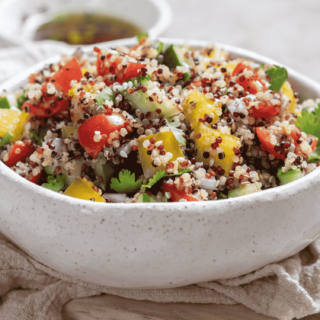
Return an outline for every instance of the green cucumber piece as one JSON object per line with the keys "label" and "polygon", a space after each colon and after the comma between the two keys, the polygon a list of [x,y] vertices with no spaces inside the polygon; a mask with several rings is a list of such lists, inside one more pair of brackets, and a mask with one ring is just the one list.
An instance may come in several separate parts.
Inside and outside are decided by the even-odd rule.
{"label": "green cucumber piece", "polygon": [[[187,51],[187,50],[178,46],[171,44],[166,50],[164,54],[164,64],[168,66],[170,69],[174,69],[178,66],[182,66],[189,67],[189,65],[187,61],[184,56]],[[191,76],[189,72],[185,72],[187,73],[184,73],[183,81],[187,81]]]}
{"label": "green cucumber piece", "polygon": [[136,200],[137,203],[142,203],[142,202],[146,203],[151,202],[156,202],[155,197],[156,196],[149,196],[149,195],[145,193],[141,193]]}
{"label": "green cucumber piece", "polygon": [[3,97],[1,98],[0,99],[0,109],[10,109],[11,106],[7,98],[8,97]]}
{"label": "green cucumber piece", "polygon": [[255,182],[256,183],[249,184],[243,187],[240,187],[236,189],[232,190],[231,189],[228,193],[228,197],[230,198],[242,196],[254,193],[260,190],[260,186],[259,183]]}
{"label": "green cucumber piece", "polygon": [[27,99],[25,93],[25,91],[21,96],[17,98],[17,108],[21,110],[22,110],[22,107],[24,103]]}
{"label": "green cucumber piece", "polygon": [[279,168],[277,174],[279,179],[281,183],[281,185],[284,185],[288,183],[292,182],[301,178],[305,175],[304,174],[301,170],[300,168],[294,169],[296,170],[291,169],[284,173],[283,171],[282,173],[282,168]]}
{"label": "green cucumber piece", "polygon": [[[144,113],[151,112],[156,113],[156,109],[161,109],[161,115],[167,117],[171,117],[183,111],[176,106],[173,99],[166,99],[160,104],[156,101],[150,101],[148,91],[144,93],[140,89],[132,94],[128,92],[129,87],[125,90],[121,91],[117,89],[117,91],[121,93],[130,103],[133,109],[140,109]],[[132,82],[134,88],[139,84],[143,84],[143,86],[150,90],[155,86],[154,82],[150,80],[150,76],[142,77],[144,76],[140,76],[127,81],[126,83]]]}
{"label": "green cucumber piece", "polygon": [[98,162],[97,164],[96,162],[95,168],[94,170],[96,175],[103,178],[103,183],[106,188],[107,184],[111,181],[111,178],[115,171],[115,165],[111,162],[107,162],[104,164],[100,162]]}
{"label": "green cucumber piece", "polygon": [[68,169],[67,171],[64,167],[62,170],[62,172],[66,177],[64,181],[65,183],[65,187],[69,187],[80,175],[81,173],[82,167],[85,161],[82,159],[78,160],[77,160],[75,165],[74,168],[73,173],[72,175],[68,175]]}
{"label": "green cucumber piece", "polygon": [[53,175],[55,170],[55,166],[53,165],[49,166],[44,167],[45,172],[49,175]]}

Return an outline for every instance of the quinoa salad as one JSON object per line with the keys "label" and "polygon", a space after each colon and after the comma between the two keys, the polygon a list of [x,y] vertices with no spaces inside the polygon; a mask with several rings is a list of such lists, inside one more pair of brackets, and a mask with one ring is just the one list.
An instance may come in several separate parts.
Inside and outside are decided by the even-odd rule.
{"label": "quinoa salad", "polygon": [[86,54],[79,49],[71,56],[62,56],[60,63],[47,65],[38,73],[30,75],[27,84],[16,92],[0,92],[0,160],[17,174],[35,184],[70,197],[98,202],[121,202],[125,203],[154,202],[214,201],[251,194],[292,182],[310,173],[319,166],[320,158],[317,143],[320,136],[320,127],[317,123],[320,112],[320,100],[299,101],[299,93],[294,92],[288,80],[288,71],[281,66],[260,64],[244,58],[232,58],[229,53],[213,45],[198,49],[186,46],[166,45],[159,41],[151,41],[147,35],[139,35],[137,44],[133,48],[122,47],[103,49],[95,47],[92,54]]}

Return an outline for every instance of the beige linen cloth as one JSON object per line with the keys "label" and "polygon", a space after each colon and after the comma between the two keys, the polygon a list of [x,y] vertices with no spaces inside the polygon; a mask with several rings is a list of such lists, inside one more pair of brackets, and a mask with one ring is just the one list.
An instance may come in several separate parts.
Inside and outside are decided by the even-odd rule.
{"label": "beige linen cloth", "polygon": [[83,282],[61,274],[45,266],[34,260],[5,239],[0,240],[0,293],[2,300],[0,307],[0,320],[62,320],[61,311],[64,304],[73,299],[103,294],[109,294],[137,300],[147,300],[156,302],[216,304],[231,304],[241,303],[259,313],[283,320],[289,320],[320,312],[320,238],[303,251],[281,262],[269,265],[255,272],[233,279],[202,283],[173,289],[122,289],[110,288]]}

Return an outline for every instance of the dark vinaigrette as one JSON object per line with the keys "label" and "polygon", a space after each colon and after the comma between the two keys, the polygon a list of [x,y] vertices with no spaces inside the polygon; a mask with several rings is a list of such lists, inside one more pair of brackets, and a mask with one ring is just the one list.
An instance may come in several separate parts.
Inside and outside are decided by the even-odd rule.
{"label": "dark vinaigrette", "polygon": [[125,38],[133,37],[137,35],[141,32],[140,28],[130,22],[114,17],[102,14],[90,13],[73,13],[71,14],[59,15],[51,21],[40,26],[36,31],[34,39],[37,40],[43,40],[47,39],[66,42],[66,43],[74,45],[87,44],[91,44]]}

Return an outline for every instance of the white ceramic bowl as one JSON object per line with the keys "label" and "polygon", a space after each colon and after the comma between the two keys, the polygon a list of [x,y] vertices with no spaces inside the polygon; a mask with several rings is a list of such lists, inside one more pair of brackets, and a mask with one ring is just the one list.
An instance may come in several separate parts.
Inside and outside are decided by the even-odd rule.
{"label": "white ceramic bowl", "polygon": [[[238,276],[255,270],[267,264],[278,261],[296,253],[314,240],[320,232],[320,196],[320,168],[305,177],[283,186],[242,197],[218,201],[184,203],[134,204],[114,204],[94,203],[67,197],[35,185],[20,177],[0,162],[0,230],[14,243],[35,259],[56,270],[82,280],[114,287],[137,288],[162,288],[175,287],[205,281]],[[313,81],[293,71],[288,69],[293,87],[301,92],[302,96],[313,98],[320,96],[320,86]],[[245,56],[259,62],[274,63],[272,60],[245,50],[225,45],[217,45],[231,52],[235,56]],[[0,88],[13,89],[25,81],[28,74],[40,68],[40,64],[5,83]],[[183,40],[161,39],[166,43],[183,43]],[[190,41],[192,46],[204,46],[206,42]],[[133,40],[124,40],[116,43],[131,45]]]}
{"label": "white ceramic bowl", "polygon": [[102,13],[123,19],[130,22],[148,32],[150,36],[155,37],[159,36],[170,24],[172,17],[172,13],[171,8],[166,0],[93,0],[89,1],[79,0],[53,0],[0,0],[0,39],[3,45],[10,46],[15,45],[20,46],[24,44],[32,42],[36,30],[42,24],[52,20],[54,16],[62,12],[66,12],[81,10],[94,13]]}

